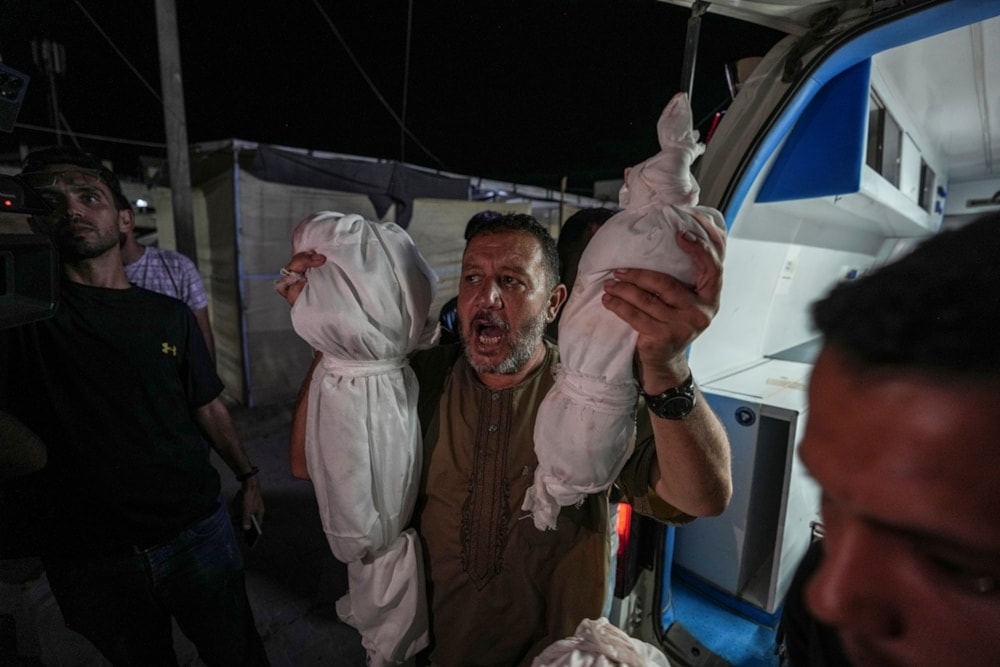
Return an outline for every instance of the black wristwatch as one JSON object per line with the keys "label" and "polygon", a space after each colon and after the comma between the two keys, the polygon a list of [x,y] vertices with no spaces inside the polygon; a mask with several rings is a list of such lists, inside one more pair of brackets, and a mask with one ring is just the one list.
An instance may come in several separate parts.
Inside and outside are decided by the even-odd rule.
{"label": "black wristwatch", "polygon": [[656,416],[664,419],[679,420],[683,419],[692,411],[696,404],[696,393],[693,374],[689,374],[686,380],[679,385],[654,396],[641,391],[643,397],[649,410]]}

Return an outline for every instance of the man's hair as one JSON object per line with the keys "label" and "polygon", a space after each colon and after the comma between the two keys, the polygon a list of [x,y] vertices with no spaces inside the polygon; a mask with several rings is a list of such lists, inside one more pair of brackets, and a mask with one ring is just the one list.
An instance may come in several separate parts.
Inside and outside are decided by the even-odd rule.
{"label": "man's hair", "polygon": [[905,369],[949,375],[974,375],[996,378],[1000,373],[1000,347],[997,343],[997,333],[1000,329],[1000,212],[987,214],[956,230],[944,231],[923,242],[902,258],[854,281],[841,283],[813,307],[814,322],[829,344],[846,353],[862,366]]}
{"label": "man's hair", "polygon": [[[557,249],[560,260],[560,272],[563,280],[569,283],[569,277],[576,274],[576,267],[582,254],[590,239],[588,229],[593,226],[600,227],[615,214],[617,210],[602,208],[586,208],[578,211],[565,220],[561,228],[557,242]],[[567,287],[572,288],[570,283]]]}
{"label": "man's hair", "polygon": [[119,180],[115,174],[109,169],[94,155],[72,147],[57,146],[33,151],[26,156],[22,164],[21,172],[22,176],[36,172],[44,171],[49,166],[62,164],[73,165],[95,173],[111,192],[117,210],[131,210],[131,204],[123,192]]}
{"label": "man's hair", "polygon": [[557,245],[561,249],[578,244],[588,228],[593,225],[601,226],[618,211],[614,209],[593,207],[581,209],[566,219],[561,228]]}
{"label": "man's hair", "polygon": [[498,218],[503,214],[492,210],[483,210],[473,215],[468,221],[464,233],[464,237],[466,241],[473,235],[478,227],[485,222]]}
{"label": "man's hair", "polygon": [[527,214],[513,213],[507,213],[497,216],[482,220],[468,235],[467,242],[481,235],[506,231],[523,231],[529,233],[537,239],[541,247],[548,281],[547,288],[552,290],[559,282],[559,258],[555,240],[546,228],[539,223],[533,216]]}

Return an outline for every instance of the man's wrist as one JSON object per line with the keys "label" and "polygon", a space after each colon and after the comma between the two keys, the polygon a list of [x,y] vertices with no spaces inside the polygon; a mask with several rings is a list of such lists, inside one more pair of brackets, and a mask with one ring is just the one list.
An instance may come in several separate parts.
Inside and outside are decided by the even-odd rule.
{"label": "man's wrist", "polygon": [[657,395],[685,383],[692,373],[684,357],[680,361],[657,366],[638,364],[636,376],[642,393],[653,395]]}
{"label": "man's wrist", "polygon": [[257,466],[251,466],[249,470],[235,475],[236,480],[241,483],[245,483],[256,476],[260,471]]}
{"label": "man's wrist", "polygon": [[676,385],[654,395],[641,388],[641,392],[647,407],[653,414],[662,419],[677,420],[682,420],[693,410],[697,402],[697,392],[692,375],[690,371],[684,381]]}

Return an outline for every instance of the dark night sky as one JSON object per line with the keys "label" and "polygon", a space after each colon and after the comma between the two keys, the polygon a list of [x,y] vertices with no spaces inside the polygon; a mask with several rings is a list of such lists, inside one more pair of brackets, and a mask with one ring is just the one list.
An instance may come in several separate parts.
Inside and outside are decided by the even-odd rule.
{"label": "dark night sky", "polygon": [[[263,3],[227,0],[176,0],[189,142],[232,138],[404,161],[458,173],[556,188],[566,175],[571,193],[590,194],[593,180],[621,177],[622,169],[656,152],[655,120],[679,85],[688,10],[653,0],[509,0],[505,2],[414,1],[407,65],[407,2],[400,0],[291,0]],[[67,68],[56,84],[60,109],[73,133],[164,143],[154,0],[113,3],[94,0],[0,0],[0,53],[5,64],[33,76],[18,123],[50,127],[47,78],[33,65],[30,42],[47,38],[65,44]],[[703,20],[694,103],[695,119],[701,120],[728,98],[722,65],[743,56],[762,55],[781,35],[709,14]],[[165,156],[165,149],[80,138],[83,148],[114,158],[119,172],[135,174],[139,155]],[[406,123],[428,153],[408,139],[403,147],[398,125],[363,78],[317,6],[321,7],[385,100],[401,116],[406,82]],[[55,135],[20,128],[0,135],[0,153],[13,153],[22,142],[34,147],[55,143]]]}

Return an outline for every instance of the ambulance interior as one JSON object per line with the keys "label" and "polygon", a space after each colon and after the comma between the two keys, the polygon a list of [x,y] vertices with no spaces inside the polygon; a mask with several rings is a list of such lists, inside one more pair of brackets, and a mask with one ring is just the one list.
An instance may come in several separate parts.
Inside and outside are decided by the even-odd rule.
{"label": "ambulance interior", "polygon": [[[626,539],[653,543],[638,554],[620,549],[619,576],[636,584],[618,581],[614,610],[619,623],[664,646],[673,664],[777,665],[774,637],[787,587],[805,550],[822,532],[818,490],[798,460],[795,449],[808,420],[807,383],[820,343],[810,325],[810,305],[839,281],[851,280],[905,252],[922,238],[1000,208],[1000,173],[993,160],[1000,152],[1000,4],[956,0],[926,3],[888,18],[866,9],[853,16],[846,3],[712,3],[706,9],[735,16],[763,9],[763,20],[790,33],[769,52],[739,89],[696,168],[703,203],[723,210],[729,230],[721,308],[712,324],[690,349],[690,361],[703,393],[725,425],[732,445],[733,499],[725,514],[666,531],[633,520]],[[834,27],[820,37],[809,32],[825,10]],[[705,10],[707,3],[693,3],[692,13]]]}

